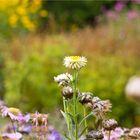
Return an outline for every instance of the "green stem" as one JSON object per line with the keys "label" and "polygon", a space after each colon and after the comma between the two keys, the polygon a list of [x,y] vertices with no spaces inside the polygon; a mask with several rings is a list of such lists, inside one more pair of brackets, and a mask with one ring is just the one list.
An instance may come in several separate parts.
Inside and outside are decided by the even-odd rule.
{"label": "green stem", "polygon": [[78,140],[78,130],[77,117],[77,96],[76,98],[77,94],[76,96],[77,88],[77,72],[75,69],[74,74],[74,84],[73,89],[74,95],[73,95],[74,109],[74,114],[75,128],[75,136],[76,140]]}
{"label": "green stem", "polygon": [[[71,118],[68,116],[67,120],[68,118],[68,126],[69,136],[71,139],[72,140],[72,129]],[[66,101],[66,110],[69,114],[70,112],[69,107],[69,103],[70,102]]]}
{"label": "green stem", "polygon": [[[84,114],[84,119],[87,115],[86,112],[86,108],[84,107],[83,106]],[[87,126],[87,120],[85,118],[84,123],[85,129]],[[86,132],[87,134],[87,130],[86,128]]]}
{"label": "green stem", "polygon": [[[70,128],[70,122],[69,115],[68,117],[66,113],[67,119],[67,123],[66,121],[68,130],[69,136],[72,140],[72,136]],[[68,113],[68,106],[67,102],[63,96],[63,100],[64,112],[67,113]]]}
{"label": "green stem", "polygon": [[63,96],[63,106],[65,114],[67,111],[66,112],[66,107],[65,98]]}
{"label": "green stem", "polygon": [[111,130],[109,130],[109,133],[108,140],[110,140],[111,132]]}

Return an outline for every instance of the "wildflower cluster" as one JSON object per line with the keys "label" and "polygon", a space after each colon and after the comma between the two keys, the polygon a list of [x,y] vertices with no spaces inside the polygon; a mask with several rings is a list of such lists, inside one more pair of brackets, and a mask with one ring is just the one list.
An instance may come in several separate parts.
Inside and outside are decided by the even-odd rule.
{"label": "wildflower cluster", "polygon": [[11,28],[16,28],[21,27],[29,31],[35,31],[35,30],[37,27],[38,26],[36,20],[39,17],[44,17],[48,16],[48,12],[46,10],[42,9],[42,0],[31,0],[33,1],[27,0],[22,0],[24,1],[16,0],[1,0],[0,9],[0,11],[4,18],[3,21],[4,19],[7,23],[6,24]]}
{"label": "wildflower cluster", "polygon": [[[139,6],[140,2],[140,0],[135,0],[123,1],[120,0],[116,1],[116,2],[113,8],[111,9],[113,10],[108,10],[105,6],[102,10],[104,14],[106,18],[107,17],[108,20],[115,20],[115,21],[119,19],[122,15],[122,11],[125,15],[125,16],[128,20],[132,20],[139,19],[140,15],[140,13],[138,9],[137,10],[137,6]],[[131,9],[128,10],[127,7],[128,9],[128,5],[130,1],[132,5]]]}
{"label": "wildflower cluster", "polygon": [[[0,135],[0,139],[5,140],[23,140],[27,139],[28,140],[32,139],[37,140],[95,140],[93,139],[100,140],[134,140],[132,139],[140,140],[140,127],[130,129],[124,128],[119,127],[118,122],[113,118],[108,118],[107,114],[111,111],[112,105],[109,100],[103,100],[96,96],[90,92],[80,92],[77,86],[78,72],[87,64],[87,60],[85,57],[75,56],[68,56],[70,57],[65,57],[64,61],[64,65],[68,68],[72,70],[73,74],[65,73],[59,75],[53,78],[58,84],[59,88],[60,86],[63,99],[63,105],[64,109],[61,112],[65,120],[67,127],[67,131],[64,132],[66,133],[63,137],[57,130],[50,126],[48,120],[50,115],[43,113],[39,113],[39,112],[23,114],[21,110],[17,108],[11,107],[7,107],[4,103],[0,101],[0,113],[3,118],[7,118],[12,125],[7,125],[3,130],[2,128]],[[90,117],[94,118],[93,128],[88,129],[88,118]],[[81,108],[83,108],[83,113],[80,113]],[[88,110],[90,112],[87,112],[87,108]]]}
{"label": "wildflower cluster", "polygon": [[23,114],[18,108],[8,107],[4,105],[0,105],[0,109],[1,115],[3,118],[6,118],[10,120],[11,124],[12,125],[7,125],[5,126],[7,127],[0,131],[2,132],[0,135],[1,136],[0,138],[8,140],[22,140],[26,139],[45,140],[45,139],[52,140],[61,140],[61,136],[58,131],[53,128],[53,127],[48,124],[48,114],[44,114],[38,113],[39,112],[33,113]]}
{"label": "wildflower cluster", "polygon": [[[61,109],[61,112],[66,121],[68,132],[64,139],[75,140],[94,140],[92,139],[112,140],[127,139],[127,138],[131,139],[133,137],[137,139],[139,139],[139,134],[140,128],[136,128],[131,130],[128,130],[126,134],[126,129],[122,128],[118,126],[118,122],[115,119],[111,118],[111,119],[107,117],[107,115],[110,111],[111,113],[112,105],[109,100],[103,100],[98,97],[94,96],[94,94],[90,92],[80,92],[80,91],[77,86],[77,81],[79,72],[81,68],[85,67],[87,63],[87,59],[85,57],[75,56],[69,56],[64,58],[64,66],[72,71],[72,74],[67,73],[61,74],[55,77],[54,78],[54,79],[58,84],[61,88],[61,94],[62,92],[64,110],[62,111]],[[94,117],[95,119],[94,125],[92,130],[88,131],[88,123],[87,121],[89,117]],[[83,114],[79,114],[80,110],[78,110],[78,107],[82,107],[83,105]],[[91,112],[87,113],[87,107],[89,111]],[[78,116],[82,116],[81,118]]]}

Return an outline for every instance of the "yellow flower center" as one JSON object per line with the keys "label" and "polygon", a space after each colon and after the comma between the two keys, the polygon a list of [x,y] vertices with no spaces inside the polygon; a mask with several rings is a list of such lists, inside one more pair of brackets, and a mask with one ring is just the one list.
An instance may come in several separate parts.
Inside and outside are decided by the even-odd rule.
{"label": "yellow flower center", "polygon": [[7,109],[9,110],[9,111],[15,115],[18,115],[22,112],[20,110],[16,108],[11,107]]}
{"label": "yellow flower center", "polygon": [[80,56],[71,56],[70,58],[74,61],[79,61],[80,60]]}

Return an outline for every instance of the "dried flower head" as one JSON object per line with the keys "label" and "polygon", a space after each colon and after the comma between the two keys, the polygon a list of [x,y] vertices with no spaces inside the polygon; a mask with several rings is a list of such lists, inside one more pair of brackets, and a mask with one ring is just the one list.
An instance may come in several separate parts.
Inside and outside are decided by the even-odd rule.
{"label": "dried flower head", "polygon": [[82,93],[81,93],[79,102],[83,104],[87,104],[92,102],[93,95],[92,97],[93,94],[89,92],[84,92]]}
{"label": "dried flower head", "polygon": [[134,128],[132,129],[131,130],[129,134],[128,133],[129,137],[130,137],[134,139],[138,139],[139,140],[140,138],[140,128]]}
{"label": "dried flower head", "polygon": [[71,87],[69,86],[65,86],[67,87],[63,87],[62,91],[62,95],[66,98],[64,99],[71,99],[73,96],[73,92]]}
{"label": "dried flower head", "polygon": [[98,98],[96,98],[96,101],[93,97],[92,103],[92,107],[94,115],[98,118],[102,118],[101,119],[107,114],[105,113],[111,112],[112,105],[109,100],[101,100]]}
{"label": "dried flower head", "polygon": [[108,120],[103,120],[102,124],[104,129],[107,130],[114,130],[118,125],[117,121],[114,119],[110,119]]}
{"label": "dried flower head", "polygon": [[93,97],[92,102],[94,104],[102,100],[98,97]]}
{"label": "dried flower head", "polygon": [[64,58],[64,63],[65,67],[72,69],[80,69],[86,65],[87,61],[87,59],[86,58],[82,56],[83,57],[77,56],[69,56]]}
{"label": "dried flower head", "polygon": [[54,81],[56,81],[59,85],[60,86],[66,86],[70,85],[70,84],[73,79],[72,75],[71,75],[67,73],[63,74],[61,74],[56,77],[54,77]]}
{"label": "dried flower head", "polygon": [[17,108],[9,107],[11,108],[9,108],[5,106],[1,106],[0,111],[1,109],[2,117],[9,117],[11,120],[16,121],[20,121],[21,117],[21,115],[22,115],[20,110]]}
{"label": "dried flower head", "polygon": [[99,131],[93,130],[89,132],[88,133],[86,136],[87,139],[103,139],[103,135],[102,131]]}
{"label": "dried flower head", "polygon": [[35,114],[31,114],[32,127],[32,131],[36,133],[42,132],[41,133],[49,131],[48,130],[48,114],[41,114],[37,112]]}
{"label": "dried flower head", "polygon": [[38,126],[42,126],[40,125],[44,126],[47,126],[48,118],[48,114],[41,114],[37,112],[35,114],[31,114],[31,118],[33,125]]}

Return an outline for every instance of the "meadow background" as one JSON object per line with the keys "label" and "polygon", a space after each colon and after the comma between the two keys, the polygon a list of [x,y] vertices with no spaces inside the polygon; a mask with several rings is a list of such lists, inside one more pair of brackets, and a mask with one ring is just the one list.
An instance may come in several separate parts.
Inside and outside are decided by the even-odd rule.
{"label": "meadow background", "polygon": [[53,80],[53,77],[66,71],[63,65],[63,57],[71,55],[81,55],[87,57],[88,61],[87,67],[81,70],[80,77],[78,84],[81,92],[88,91],[93,92],[94,96],[98,96],[104,99],[110,99],[113,105],[113,110],[110,115],[117,119],[122,126],[129,127],[140,125],[140,106],[125,96],[125,87],[128,80],[131,76],[140,75],[140,0],[128,0],[122,1],[110,0],[95,1],[97,0],[85,1],[63,1],[41,0],[11,0],[0,0],[0,81],[0,99],[5,101],[8,106],[12,106],[20,108],[25,112],[32,112],[37,110],[41,112],[49,113],[54,124],[54,125],[59,124],[62,117],[59,111],[62,106],[62,99],[60,91],[57,85]]}

